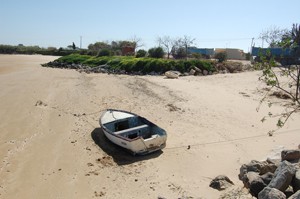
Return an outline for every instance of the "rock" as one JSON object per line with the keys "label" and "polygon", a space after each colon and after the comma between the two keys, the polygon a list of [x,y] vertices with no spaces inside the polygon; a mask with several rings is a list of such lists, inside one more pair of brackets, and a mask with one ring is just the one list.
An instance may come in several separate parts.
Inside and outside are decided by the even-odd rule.
{"label": "rock", "polygon": [[180,75],[181,73],[178,71],[173,71],[169,70],[171,71],[166,71],[164,75],[168,78],[173,79],[177,79]]}
{"label": "rock", "polygon": [[288,199],[300,199],[300,190],[298,191],[289,197]]}
{"label": "rock", "polygon": [[224,199],[254,199],[254,198],[249,192],[246,188],[239,187],[237,188],[232,188],[228,189],[228,192],[226,189],[226,192],[222,193],[219,198]]}
{"label": "rock", "polygon": [[111,68],[110,67],[110,65],[106,64],[102,65],[97,66],[100,68],[107,69]]}
{"label": "rock", "polygon": [[189,73],[189,75],[195,75],[196,71],[197,70],[191,69]]}
{"label": "rock", "polygon": [[205,76],[207,76],[209,72],[207,70],[203,70],[202,74]]}
{"label": "rock", "polygon": [[258,195],[258,199],[286,199],[286,198],[285,194],[277,189],[268,187],[265,187]]}
{"label": "rock", "polygon": [[296,172],[291,184],[292,184],[294,192],[296,192],[300,190],[300,172],[299,168]]}
{"label": "rock", "polygon": [[281,191],[285,191],[288,187],[291,182],[296,171],[293,165],[287,161],[283,161],[276,170],[273,178],[269,184],[268,187],[275,188]]}
{"label": "rock", "polygon": [[267,158],[267,160],[266,160],[269,164],[273,164],[276,165],[276,169],[278,167],[281,162],[281,160],[279,159]]}
{"label": "rock", "polygon": [[268,185],[271,181],[274,176],[274,174],[270,172],[269,172],[265,174],[261,176],[260,176],[262,180],[263,180],[266,185]]}
{"label": "rock", "polygon": [[228,178],[229,177],[222,175],[220,175],[218,176],[211,181],[209,186],[220,191],[221,190],[223,190],[235,184]]}
{"label": "rock", "polygon": [[202,73],[201,69],[197,68],[199,67],[194,67],[194,70],[199,73]]}
{"label": "rock", "polygon": [[254,196],[257,197],[259,192],[261,191],[267,186],[259,175],[258,173],[254,172],[248,172],[246,176],[247,176],[248,182],[247,181],[247,186],[244,186],[250,189],[250,193]]}
{"label": "rock", "polygon": [[40,100],[38,100],[35,104],[35,106],[47,106],[47,104]]}
{"label": "rock", "polygon": [[260,175],[261,175],[265,174],[269,172],[274,173],[277,167],[275,164],[266,161],[260,162],[261,161],[252,160],[251,162],[247,164],[243,164],[240,169],[239,179],[244,182],[244,186],[246,182],[247,184],[247,178],[246,174],[251,171],[256,172]]}
{"label": "rock", "polygon": [[[119,73],[120,74],[124,75],[125,73],[126,75],[126,71],[124,70],[120,70]],[[156,76],[160,74],[157,74],[159,73],[153,72],[149,75],[156,75]]]}
{"label": "rock", "polygon": [[197,67],[193,67],[193,68],[195,71],[194,75],[197,76],[203,75],[202,74],[202,70]]}
{"label": "rock", "polygon": [[281,158],[283,162],[285,160],[290,161],[296,161],[300,159],[300,150],[283,150],[281,153]]}

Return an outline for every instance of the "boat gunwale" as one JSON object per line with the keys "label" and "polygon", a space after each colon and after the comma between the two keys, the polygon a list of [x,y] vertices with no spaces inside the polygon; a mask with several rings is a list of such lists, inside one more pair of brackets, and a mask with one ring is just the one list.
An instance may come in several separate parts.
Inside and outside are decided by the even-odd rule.
{"label": "boat gunwale", "polygon": [[141,135],[135,138],[131,139],[130,139],[114,133],[107,128],[102,124],[102,119],[104,116],[106,112],[111,111],[116,111],[130,114],[134,116],[139,117],[146,120],[148,122],[153,125],[159,127],[145,118],[138,115],[137,114],[122,110],[112,109],[106,109],[106,111],[103,111],[103,112],[100,118],[100,125],[101,127],[105,132],[110,134],[111,135],[126,141],[128,142],[132,142],[137,140],[140,139],[144,142],[144,140]]}

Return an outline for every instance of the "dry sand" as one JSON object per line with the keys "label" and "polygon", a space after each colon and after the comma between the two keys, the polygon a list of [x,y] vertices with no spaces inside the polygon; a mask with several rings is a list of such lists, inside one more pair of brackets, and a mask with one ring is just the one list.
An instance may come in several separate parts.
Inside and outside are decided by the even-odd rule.
{"label": "dry sand", "polygon": [[[0,198],[10,199],[15,198],[126,198],[158,198],[158,196],[168,198],[190,197],[199,198],[218,198],[227,191],[218,191],[209,187],[210,180],[220,174],[226,175],[236,184],[234,189],[242,185],[238,178],[240,165],[253,159],[262,160],[269,156],[278,155],[278,151],[283,148],[297,148],[300,140],[300,114],[294,114],[285,127],[272,137],[267,136],[267,132],[275,127],[275,120],[269,120],[264,123],[259,122],[269,111],[278,112],[282,110],[282,106],[276,105],[270,109],[264,105],[260,112],[255,112],[263,93],[257,92],[256,88],[263,88],[262,84],[258,82],[259,72],[250,72],[199,77],[190,76],[177,79],[166,79],[160,76],[135,76],[80,73],[74,70],[44,68],[39,65],[57,58],[49,56],[0,55],[0,176]],[[142,157],[133,157],[112,144],[105,139],[98,123],[100,112],[107,108],[123,109],[139,114],[158,124],[168,132],[167,147],[160,152]]]}

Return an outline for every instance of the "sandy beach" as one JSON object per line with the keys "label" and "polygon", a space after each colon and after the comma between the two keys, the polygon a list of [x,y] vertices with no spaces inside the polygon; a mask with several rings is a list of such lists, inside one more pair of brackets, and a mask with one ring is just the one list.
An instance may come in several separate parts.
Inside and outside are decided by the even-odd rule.
{"label": "sandy beach", "polygon": [[[270,112],[279,113],[284,109],[278,103],[270,108],[264,104],[258,113],[256,109],[263,94],[257,90],[265,87],[258,81],[259,71],[230,74],[220,74],[202,77],[188,76],[177,79],[167,79],[162,76],[136,76],[80,73],[74,70],[44,68],[39,65],[54,60],[58,57],[34,55],[0,55],[0,198],[6,199],[57,198],[152,198],[164,197],[168,199],[175,198],[218,198],[228,191],[219,191],[209,187],[210,180],[219,175],[226,175],[236,184],[230,190],[242,188],[242,183],[238,178],[240,166],[254,159],[261,160],[279,155],[281,149],[296,149],[300,143],[300,113],[294,114],[283,128],[270,137],[266,133],[276,127],[276,119],[270,119],[263,123],[260,120]],[[127,110],[145,117],[166,130],[168,134],[167,147],[160,152],[140,157],[134,157],[109,142],[104,136],[98,122],[101,112],[108,108]]]}

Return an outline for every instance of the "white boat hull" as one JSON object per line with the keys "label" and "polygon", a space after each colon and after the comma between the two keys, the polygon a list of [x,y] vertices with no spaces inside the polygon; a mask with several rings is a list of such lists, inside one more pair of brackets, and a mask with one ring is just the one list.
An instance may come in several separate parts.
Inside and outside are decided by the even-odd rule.
{"label": "white boat hull", "polygon": [[[99,121],[105,135],[109,140],[115,144],[120,146],[130,151],[134,154],[145,154],[153,152],[161,149],[166,146],[166,142],[167,136],[165,131],[159,127],[145,119],[131,113],[123,111],[109,109],[103,113]],[[115,129],[117,125],[122,124],[128,120],[132,123],[129,128],[124,129],[120,130]],[[139,122],[141,118],[144,123]],[[139,124],[136,124],[138,119]],[[131,137],[132,135],[137,137]]]}

